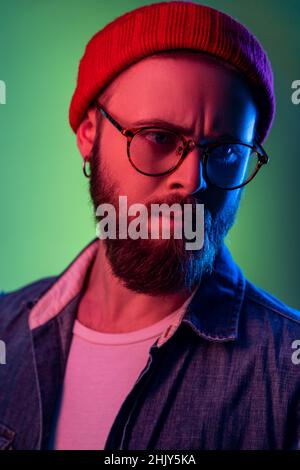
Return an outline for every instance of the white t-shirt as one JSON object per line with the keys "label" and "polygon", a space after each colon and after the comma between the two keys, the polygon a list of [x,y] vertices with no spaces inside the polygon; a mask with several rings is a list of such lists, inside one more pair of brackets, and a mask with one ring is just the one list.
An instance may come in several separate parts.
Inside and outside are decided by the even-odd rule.
{"label": "white t-shirt", "polygon": [[154,343],[175,319],[182,314],[190,298],[181,307],[155,324],[139,330],[127,333],[108,334],[89,329],[75,319],[70,351],[67,363],[58,418],[52,440],[54,439],[53,448],[59,450],[99,450],[104,448],[109,432],[122,404],[133,387],[148,360],[149,350]]}

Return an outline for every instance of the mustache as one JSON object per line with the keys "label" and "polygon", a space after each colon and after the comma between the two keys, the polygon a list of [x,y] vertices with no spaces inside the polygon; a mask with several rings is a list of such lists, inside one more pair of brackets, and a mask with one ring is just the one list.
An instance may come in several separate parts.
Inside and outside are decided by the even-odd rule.
{"label": "mustache", "polygon": [[[196,206],[203,203],[199,201],[199,198],[190,195],[184,196],[178,193],[174,193],[165,197],[155,198],[141,203],[146,209],[149,216],[152,212],[152,205],[158,205],[160,206],[164,204],[171,208],[175,203],[181,207],[182,217],[185,212],[184,208],[188,203],[190,206],[193,225],[195,220],[196,214]],[[136,219],[137,215],[130,215],[127,213],[119,213],[119,208],[116,197],[112,197],[111,201],[115,207],[117,216],[116,221],[116,227],[119,227],[119,216],[122,220],[125,217],[128,223]],[[205,212],[209,219],[211,218],[208,209],[204,208]],[[135,202],[135,204],[139,204],[141,202]],[[136,209],[139,214],[139,209]],[[108,198],[103,198],[106,200]]]}
{"label": "mustache", "polygon": [[[185,207],[189,207],[191,211],[192,230],[196,230],[196,206],[203,203],[199,198],[192,195],[187,195],[183,196],[179,193],[174,193],[164,197],[156,198],[143,202],[143,206],[147,209],[147,213],[150,214],[152,213],[152,205],[157,205],[161,207],[163,204],[167,205],[170,209],[175,204],[181,206],[182,220],[182,224],[185,216]],[[204,224],[207,230],[210,230],[213,221],[209,210],[204,207],[205,215]],[[136,215],[126,215],[127,221],[129,223],[136,218]],[[117,227],[119,227],[119,220],[117,220]],[[171,218],[173,216],[170,214]]]}
{"label": "mustache", "polygon": [[150,210],[152,204],[166,204],[170,206],[174,204],[179,204],[183,211],[184,205],[189,204],[192,206],[192,210],[198,204],[203,204],[203,202],[199,200],[199,198],[191,195],[183,196],[179,194],[175,193],[174,193],[163,198],[150,200],[145,203],[145,207],[146,206],[148,210]]}

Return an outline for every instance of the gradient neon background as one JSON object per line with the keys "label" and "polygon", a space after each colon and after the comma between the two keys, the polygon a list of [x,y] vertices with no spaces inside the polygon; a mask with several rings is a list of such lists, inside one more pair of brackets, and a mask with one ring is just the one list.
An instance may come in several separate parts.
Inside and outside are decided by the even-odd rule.
{"label": "gradient neon background", "polygon": [[[7,104],[0,106],[0,141],[1,163],[0,190],[1,203],[0,290],[13,290],[39,278],[60,273],[95,235],[92,210],[87,189],[87,181],[82,175],[81,158],[77,149],[75,137],[68,125],[68,107],[74,88],[79,60],[90,37],[115,17],[151,1],[113,0],[106,4],[99,0],[0,0],[0,79],[5,81],[7,89]],[[227,238],[227,243],[234,257],[250,280],[294,307],[300,309],[299,267],[300,263],[299,245],[300,235],[300,157],[299,153],[300,107],[291,103],[291,82],[300,78],[300,12],[297,0],[257,0],[245,1],[207,0],[203,3],[230,14],[246,25],[261,41],[273,64],[277,102],[277,113],[272,131],[265,144],[271,158],[270,164],[262,170],[252,185],[246,191],[237,222]]]}

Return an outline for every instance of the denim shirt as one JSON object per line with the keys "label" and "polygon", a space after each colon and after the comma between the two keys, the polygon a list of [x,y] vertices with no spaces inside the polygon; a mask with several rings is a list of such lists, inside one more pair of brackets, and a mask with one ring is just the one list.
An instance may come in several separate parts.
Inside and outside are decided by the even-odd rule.
{"label": "denim shirt", "polygon": [[[248,282],[232,258],[227,247],[223,245],[216,257],[213,272],[204,276],[180,321],[163,333],[150,349],[148,361],[119,410],[106,441],[105,450],[125,450],[300,449],[300,361],[295,360],[294,342],[300,339],[300,313]],[[93,240],[60,275],[42,279],[17,290],[0,295],[0,339],[6,343],[6,364],[0,364],[0,449],[47,449],[50,445],[50,438],[61,392],[72,335],[72,329],[82,291],[67,289],[74,264],[79,265],[83,255],[97,240]],[[65,303],[64,308],[59,308],[62,296]],[[55,294],[49,301],[51,291]]]}

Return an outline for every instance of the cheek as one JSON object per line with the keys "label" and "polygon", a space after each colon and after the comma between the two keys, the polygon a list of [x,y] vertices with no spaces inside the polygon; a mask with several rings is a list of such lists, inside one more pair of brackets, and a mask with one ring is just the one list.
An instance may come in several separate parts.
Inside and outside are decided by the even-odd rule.
{"label": "cheek", "polygon": [[208,189],[205,193],[202,198],[204,204],[214,217],[220,213],[221,213],[230,207],[235,205],[239,197],[239,190],[230,191],[226,191],[215,189]]}

